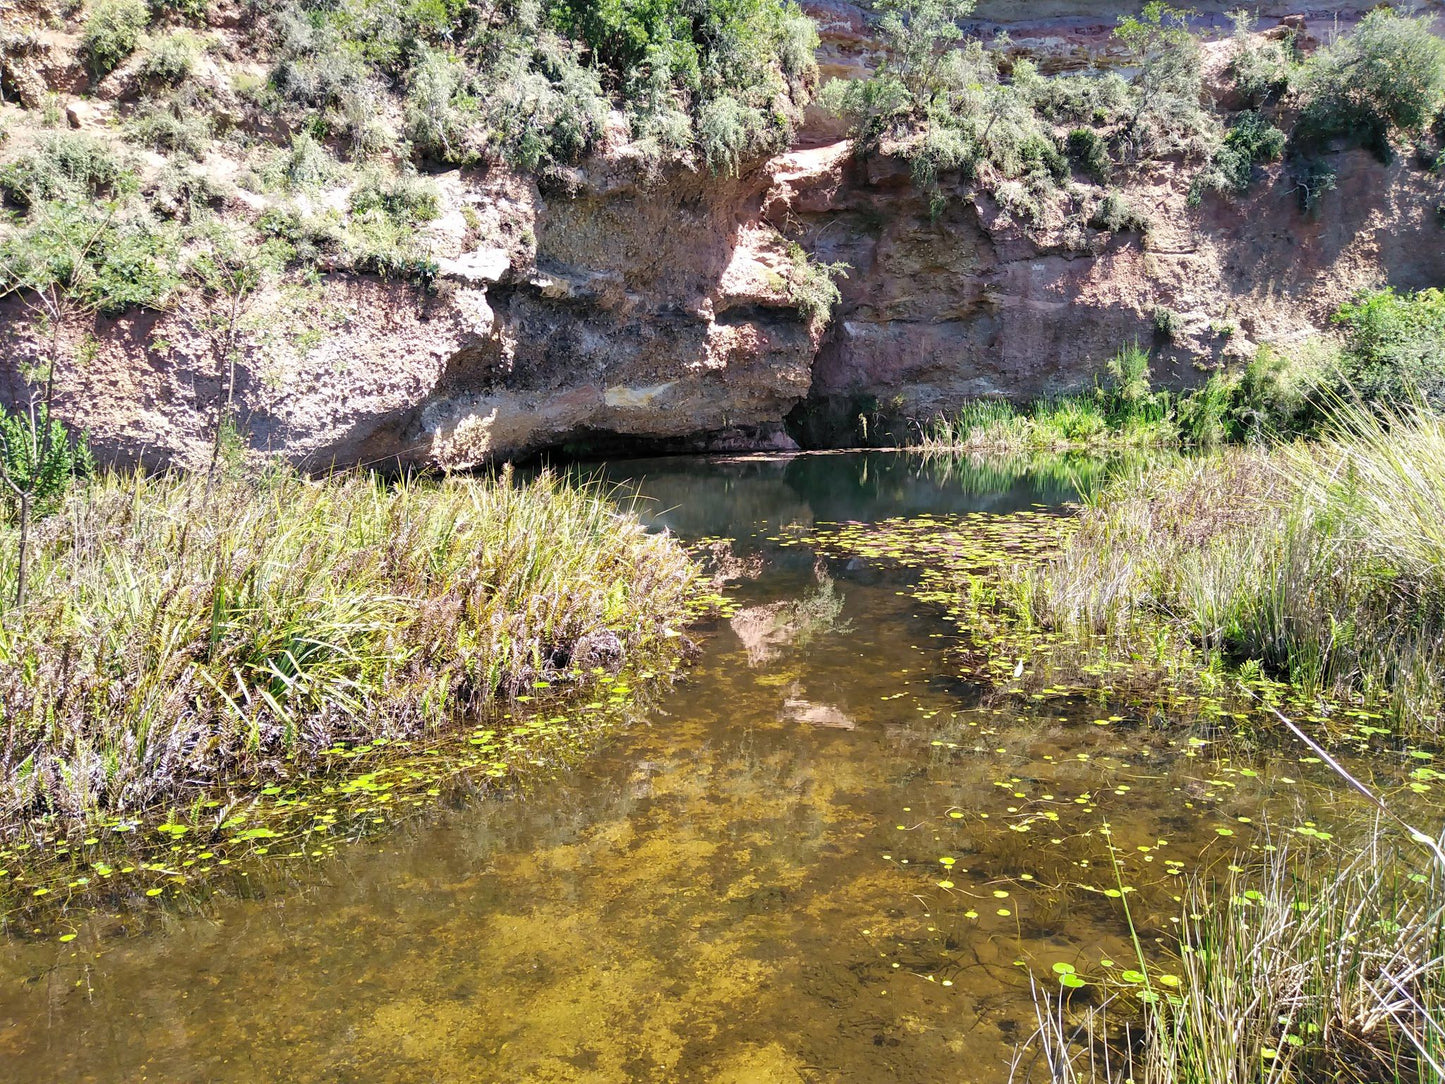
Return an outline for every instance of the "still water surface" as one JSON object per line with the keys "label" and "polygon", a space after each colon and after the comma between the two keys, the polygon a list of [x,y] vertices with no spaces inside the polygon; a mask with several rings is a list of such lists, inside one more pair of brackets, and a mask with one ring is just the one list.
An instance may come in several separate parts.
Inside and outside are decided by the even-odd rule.
{"label": "still water surface", "polygon": [[1002,1082],[1034,1019],[1025,966],[1044,976],[1060,960],[1101,981],[1130,956],[1115,885],[1125,886],[1147,946],[1168,938],[1180,885],[1193,869],[1230,862],[1232,851],[1306,821],[1325,827],[1344,816],[1344,800],[1292,754],[1231,758],[1191,732],[1069,697],[1012,703],[958,679],[947,649],[958,633],[908,594],[911,573],[860,559],[821,559],[805,545],[783,545],[785,532],[832,522],[1053,508],[1075,496],[1066,474],[979,473],[893,454],[627,462],[607,471],[645,494],[647,518],[686,537],[727,536],[752,573],[735,590],[742,610],[702,631],[703,655],[648,718],[616,734],[580,768],[524,797],[464,804],[327,859],[250,899],[213,900],[202,913],[167,914],[141,931],[97,919],[70,943],[13,940],[0,946],[0,1079],[8,1081],[929,1081]]}

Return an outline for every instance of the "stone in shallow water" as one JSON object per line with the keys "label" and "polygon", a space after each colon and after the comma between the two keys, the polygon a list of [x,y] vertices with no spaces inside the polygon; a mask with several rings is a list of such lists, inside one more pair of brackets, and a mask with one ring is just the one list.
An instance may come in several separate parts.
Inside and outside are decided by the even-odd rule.
{"label": "stone in shallow water", "polygon": [[790,696],[783,705],[786,716],[794,721],[804,723],[815,727],[848,730],[856,729],[857,721],[835,706]]}

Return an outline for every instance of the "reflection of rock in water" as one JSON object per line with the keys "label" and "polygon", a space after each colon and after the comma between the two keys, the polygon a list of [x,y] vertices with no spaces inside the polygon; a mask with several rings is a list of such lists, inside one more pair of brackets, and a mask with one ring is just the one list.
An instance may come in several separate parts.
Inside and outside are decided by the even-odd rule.
{"label": "reflection of rock in water", "polygon": [[851,730],[855,729],[857,725],[856,721],[836,706],[816,702],[791,695],[784,701],[784,711],[787,719],[817,727]]}
{"label": "reflection of rock in water", "polygon": [[814,569],[819,581],[817,589],[795,600],[745,608],[731,618],[730,625],[748,653],[749,666],[757,666],[775,659],[783,646],[803,647],[825,632],[848,632],[849,624],[838,621],[844,605],[844,597],[836,591],[834,582],[820,567]]}

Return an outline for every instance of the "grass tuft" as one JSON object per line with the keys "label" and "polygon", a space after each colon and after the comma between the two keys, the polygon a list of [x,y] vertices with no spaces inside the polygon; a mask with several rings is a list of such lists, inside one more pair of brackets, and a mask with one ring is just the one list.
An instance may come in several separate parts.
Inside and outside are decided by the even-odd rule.
{"label": "grass tuft", "polygon": [[[44,812],[75,817],[137,809],[197,788],[242,778],[288,775],[335,742],[409,736],[447,723],[458,712],[546,680],[569,680],[598,664],[616,667],[626,653],[667,638],[682,618],[693,566],[670,537],[647,535],[632,514],[616,509],[596,489],[569,487],[546,475],[526,484],[458,479],[390,484],[361,474],[314,482],[287,470],[254,481],[220,479],[208,495],[204,477],[109,475],[67,503],[37,531],[30,598],[0,619],[0,829]],[[0,546],[0,583],[14,577],[14,547],[7,537]]]}
{"label": "grass tuft", "polygon": [[1176,945],[1178,981],[1173,989],[1149,989],[1139,999],[1116,993],[1102,1004],[1076,1008],[1034,986],[1040,1028],[1016,1055],[1012,1080],[1073,1084],[1133,1081],[1137,1084],[1273,1084],[1334,1081],[1437,1082],[1445,1078],[1445,904],[1441,903],[1440,865],[1421,873],[1416,856],[1378,833],[1357,855],[1332,872],[1302,876],[1297,856],[1286,847],[1272,848],[1254,874],[1237,873],[1216,884],[1197,883],[1184,898]]}

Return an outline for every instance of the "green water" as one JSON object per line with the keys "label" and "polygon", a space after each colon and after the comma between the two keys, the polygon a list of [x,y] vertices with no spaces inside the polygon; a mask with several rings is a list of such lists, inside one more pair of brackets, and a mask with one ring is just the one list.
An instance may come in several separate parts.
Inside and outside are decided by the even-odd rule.
{"label": "green water", "polygon": [[[1356,807],[1293,748],[1253,753],[1214,732],[1068,696],[1016,702],[960,680],[948,652],[957,632],[908,594],[912,573],[861,559],[825,559],[778,537],[836,522],[1054,507],[1074,496],[1068,471],[979,472],[897,454],[631,462],[606,472],[646,494],[645,515],[687,537],[728,536],[747,575],[735,588],[740,611],[700,631],[702,655],[652,715],[615,734],[581,767],[521,798],[453,803],[392,832],[190,909],[88,917],[73,940],[15,937],[0,945],[0,1079],[8,1081],[1008,1081],[1014,1048],[1034,1027],[1027,975],[1067,961],[1097,989],[1132,960],[1118,887],[1160,968],[1185,879],[1198,868],[1218,869],[1302,826],[1330,833]],[[1047,1079],[1042,1066],[1022,1065],[1016,1078]]]}

